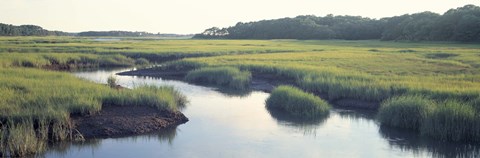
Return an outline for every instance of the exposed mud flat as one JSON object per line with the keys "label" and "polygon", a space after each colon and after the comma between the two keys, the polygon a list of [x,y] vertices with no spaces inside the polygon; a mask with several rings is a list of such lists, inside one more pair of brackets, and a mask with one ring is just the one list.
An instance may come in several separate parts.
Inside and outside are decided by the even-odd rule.
{"label": "exposed mud flat", "polygon": [[148,133],[149,133],[176,126],[187,122],[189,120],[182,113],[177,111],[159,110],[153,107],[143,106],[104,106],[100,112],[94,115],[78,117],[73,117],[72,120],[76,129],[86,138],[103,138],[118,137]]}

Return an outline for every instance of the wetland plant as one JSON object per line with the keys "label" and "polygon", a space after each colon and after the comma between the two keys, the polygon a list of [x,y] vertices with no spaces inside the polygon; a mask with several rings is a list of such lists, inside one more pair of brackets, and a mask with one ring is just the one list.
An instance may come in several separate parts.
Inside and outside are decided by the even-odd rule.
{"label": "wetland plant", "polygon": [[205,84],[212,84],[218,86],[240,90],[247,89],[250,83],[251,77],[251,73],[248,71],[243,71],[237,68],[233,67],[205,67],[207,68],[202,68],[190,71],[188,73],[185,78],[186,81],[191,82]]}
{"label": "wetland plant", "polygon": [[285,112],[290,115],[295,117],[307,119],[327,116],[331,107],[327,102],[316,96],[312,94],[303,91],[297,88],[290,86],[280,86],[274,89],[269,97],[266,101],[267,108],[276,109]]}
{"label": "wetland plant", "polygon": [[435,103],[431,100],[419,95],[410,95],[406,96],[401,96],[395,97],[388,99],[382,103],[377,115],[379,122],[383,125],[394,127],[410,129],[417,130],[421,127],[422,122],[431,115],[434,109]]}
{"label": "wetland plant", "polygon": [[421,133],[428,136],[445,141],[455,141],[476,142],[480,141],[480,120],[478,114],[472,106],[457,101],[451,100],[443,103],[438,106],[431,115],[432,116],[426,118],[423,124],[421,129]]}

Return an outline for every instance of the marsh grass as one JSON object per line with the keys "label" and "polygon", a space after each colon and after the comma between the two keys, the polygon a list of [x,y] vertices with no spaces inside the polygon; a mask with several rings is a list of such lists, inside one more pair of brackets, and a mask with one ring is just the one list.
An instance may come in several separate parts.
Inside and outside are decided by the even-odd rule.
{"label": "marsh grass", "polygon": [[101,110],[102,105],[131,106],[150,106],[158,108],[160,110],[177,110],[185,106],[187,101],[185,97],[177,91],[170,87],[141,86],[130,90],[117,90],[109,88],[108,86],[96,84],[76,78],[70,74],[62,72],[46,71],[38,69],[28,68],[0,68],[0,116],[1,134],[0,139],[1,153],[5,156],[23,156],[44,151],[46,142],[55,141],[76,140],[76,134],[70,121],[70,115],[79,115],[94,114]]}
{"label": "marsh grass", "polygon": [[[280,53],[240,55],[229,55],[183,59],[165,67],[192,67],[198,68],[207,67],[235,67],[255,73],[273,75],[279,80],[297,86],[303,90],[323,97],[331,101],[346,99],[354,99],[375,102],[384,102],[386,108],[381,110],[385,113],[381,120],[388,125],[418,131],[428,136],[447,141],[464,141],[468,138],[478,142],[479,127],[478,123],[455,123],[461,120],[480,122],[478,118],[480,104],[478,100],[480,92],[480,57],[477,53],[480,47],[468,44],[402,43],[379,43],[371,41],[354,41],[350,42],[338,41],[287,41],[309,49],[309,51]],[[442,132],[435,133],[426,131],[425,126],[433,126]],[[463,108],[470,109],[475,117],[471,118],[471,113],[466,112]],[[320,52],[310,52],[314,49],[324,49]],[[394,113],[394,111],[401,111],[401,113]],[[444,125],[439,121],[444,120]],[[446,111],[453,113],[448,115]],[[314,44],[317,48],[312,48]]]}
{"label": "marsh grass", "polygon": [[329,110],[331,106],[325,101],[318,97],[312,94],[307,93],[297,88],[290,86],[279,86],[272,91],[271,95],[267,98],[266,103],[267,108],[275,109],[283,111],[292,116],[299,118],[308,119],[325,117],[329,114]]}
{"label": "marsh grass", "polygon": [[480,141],[480,123],[479,111],[475,109],[475,107],[470,104],[456,100],[438,101],[434,101],[423,96],[400,96],[391,98],[382,103],[382,106],[379,110],[377,117],[380,123],[383,125],[408,129],[412,129],[426,136],[432,137],[444,141],[452,141],[475,142]]}
{"label": "marsh grass", "polygon": [[205,67],[207,68],[202,68],[194,70],[188,72],[185,78],[186,81],[191,82],[205,84],[213,84],[213,85],[235,89],[243,90],[248,88],[250,84],[251,77],[251,73],[247,71],[241,71],[240,69],[233,67]]}
{"label": "marsh grass", "polygon": [[422,96],[416,95],[411,96],[401,96],[395,97],[388,99],[382,103],[377,115],[377,118],[381,124],[393,127],[403,128],[410,129],[418,131],[425,119],[429,117],[435,109],[435,102],[429,99]]}
{"label": "marsh grass", "polygon": [[421,133],[425,135],[446,141],[455,141],[476,142],[480,141],[480,125],[479,127],[480,118],[478,114],[475,109],[470,106],[458,101],[452,100],[444,102],[438,105],[431,115],[425,119],[421,128]]}
{"label": "marsh grass", "polygon": [[172,87],[162,87],[143,85],[131,90],[114,91],[107,95],[103,99],[103,105],[122,106],[149,106],[154,107],[160,110],[171,110],[175,111],[181,109],[186,105],[187,101],[186,97]]}
{"label": "marsh grass", "polygon": [[[175,102],[184,102],[180,97],[167,97],[165,101],[154,95],[177,96],[166,90],[157,90],[146,87],[135,90],[116,91],[104,86],[97,85],[77,79],[67,74],[21,68],[18,67],[41,68],[55,67],[59,69],[68,69],[98,67],[129,66],[146,62],[140,58],[147,58],[150,62],[183,59],[157,69],[170,69],[186,71],[208,67],[234,67],[256,73],[273,75],[279,80],[288,80],[307,92],[325,95],[332,101],[345,98],[379,102],[398,96],[423,96],[434,101],[437,105],[431,116],[422,121],[442,132],[436,134],[432,131],[420,127],[420,132],[433,137],[448,140],[463,140],[469,138],[478,142],[479,127],[478,123],[480,83],[480,57],[478,44],[438,43],[412,43],[371,41],[311,40],[158,40],[128,39],[110,42],[100,42],[87,38],[57,37],[0,37],[0,118],[2,125],[2,142],[8,142],[8,120],[16,124],[27,122],[41,122],[49,127],[40,131],[50,131],[52,122],[57,122],[56,130],[68,129],[68,119],[70,114],[82,115],[100,112],[103,103],[133,104],[137,105],[144,104],[161,108],[171,108]],[[475,123],[460,123],[456,125],[454,120],[472,120],[470,109],[474,109]],[[68,138],[68,131],[55,134],[58,139]],[[442,104],[453,100],[457,103]],[[40,129],[34,125],[35,131]],[[127,97],[134,98],[128,101]]]}
{"label": "marsh grass", "polygon": [[[72,70],[86,68],[111,67],[120,67],[133,66],[137,63],[134,59],[126,57],[122,55],[102,55],[92,54],[70,53],[0,53],[3,56],[0,60],[0,66],[7,67],[21,67],[40,68],[66,70]],[[137,62],[140,64],[146,64],[146,62]]]}

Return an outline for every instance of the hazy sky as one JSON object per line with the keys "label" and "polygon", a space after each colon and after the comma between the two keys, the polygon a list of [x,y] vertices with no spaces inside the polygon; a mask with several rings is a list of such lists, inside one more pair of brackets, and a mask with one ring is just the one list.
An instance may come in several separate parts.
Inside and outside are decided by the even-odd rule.
{"label": "hazy sky", "polygon": [[373,18],[389,17],[409,13],[415,13],[425,11],[430,11],[442,14],[450,8],[455,8],[470,4],[480,6],[480,0],[234,0],[107,0],[0,0],[0,23],[5,23],[18,25],[23,24],[32,24],[39,25],[47,29],[74,32],[93,30],[103,31],[110,30],[145,31],[156,33],[198,33],[209,27],[215,26],[224,27],[234,25],[238,22],[245,22],[286,17],[294,17],[298,15],[312,15],[323,16],[328,14],[341,15],[355,15]]}

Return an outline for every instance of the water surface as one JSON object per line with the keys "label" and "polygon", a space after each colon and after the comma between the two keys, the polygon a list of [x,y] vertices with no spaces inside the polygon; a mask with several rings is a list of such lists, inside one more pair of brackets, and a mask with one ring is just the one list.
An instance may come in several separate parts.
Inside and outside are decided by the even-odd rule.
{"label": "water surface", "polygon": [[[82,143],[64,143],[56,145],[50,150],[45,153],[46,157],[155,157],[183,157],[187,158],[202,157],[325,157],[360,157],[365,158],[384,157],[475,157],[480,155],[480,148],[476,145],[448,143],[440,142],[420,137],[415,133],[382,127],[374,120],[375,113],[355,110],[333,109],[328,118],[306,122],[299,122],[274,111],[268,111],[265,107],[265,101],[269,94],[263,92],[255,91],[237,96],[230,94],[224,94],[212,88],[193,85],[178,81],[164,80],[159,78],[116,76],[120,84],[129,87],[133,87],[144,84],[165,85],[173,86],[187,96],[190,102],[182,112],[188,117],[190,121],[175,128],[152,134],[119,138],[89,140]],[[76,76],[100,83],[106,83],[108,76],[124,70],[97,70],[95,71],[74,73]]]}

